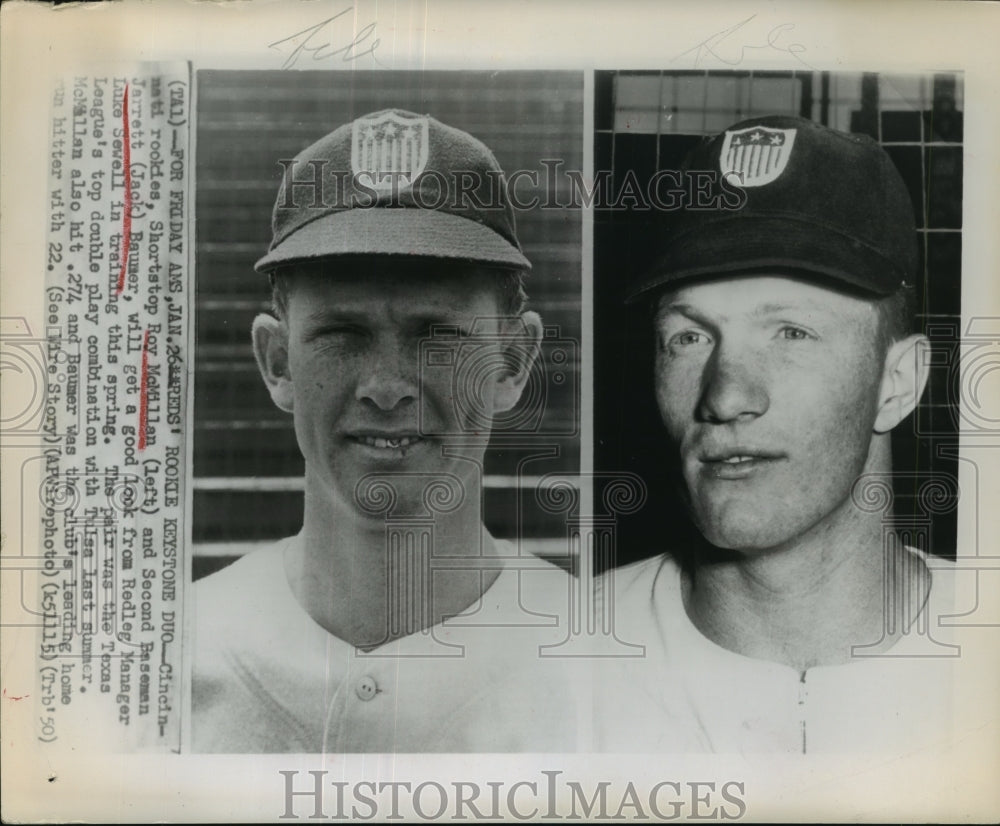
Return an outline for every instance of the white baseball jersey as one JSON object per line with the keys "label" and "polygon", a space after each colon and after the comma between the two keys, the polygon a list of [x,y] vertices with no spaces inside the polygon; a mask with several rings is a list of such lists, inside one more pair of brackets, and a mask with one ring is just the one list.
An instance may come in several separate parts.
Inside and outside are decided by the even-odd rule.
{"label": "white baseball jersey", "polygon": [[910,630],[890,649],[874,656],[859,646],[849,664],[813,667],[803,672],[782,664],[748,657],[725,649],[703,636],[688,617],[682,602],[680,569],[672,559],[661,555],[604,574],[597,582],[598,611],[613,591],[615,632],[620,641],[645,645],[644,657],[606,661],[595,669],[595,695],[606,699],[595,708],[595,735],[597,750],[630,752],[803,753],[910,752],[921,749],[941,750],[955,731],[952,698],[960,651],[951,645],[951,629],[939,627],[938,618],[955,614],[956,570],[944,559],[932,558],[932,584],[928,601]]}
{"label": "white baseball jersey", "polygon": [[[566,615],[574,579],[553,565],[525,572],[508,563],[480,601],[461,614],[425,632],[403,637],[366,654],[324,630],[305,612],[292,593],[282,564],[287,540],[247,556],[199,582],[194,589],[192,724],[193,747],[196,752],[259,753],[448,752],[571,751],[576,748],[576,710],[569,659],[539,655],[539,646],[558,644],[566,635]],[[510,557],[516,552],[511,543],[499,542],[500,554]]]}

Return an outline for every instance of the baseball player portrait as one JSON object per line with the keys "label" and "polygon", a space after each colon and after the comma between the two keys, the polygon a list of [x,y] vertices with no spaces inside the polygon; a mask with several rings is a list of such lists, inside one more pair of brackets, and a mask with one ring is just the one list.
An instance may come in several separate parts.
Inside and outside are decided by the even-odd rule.
{"label": "baseball player portrait", "polygon": [[893,470],[891,434],[915,409],[927,383],[929,340],[914,330],[914,286],[919,262],[911,196],[888,154],[869,136],[838,131],[804,118],[780,115],[748,118],[697,144],[683,165],[682,175],[700,174],[726,195],[709,208],[693,206],[668,215],[670,228],[657,237],[655,262],[634,284],[627,300],[647,309],[654,351],[653,389],[666,441],[674,455],[677,486],[697,533],[683,548],[606,571],[598,582],[598,604],[613,601],[616,632],[622,640],[645,646],[645,656],[612,662],[596,671],[603,697],[628,690],[628,704],[603,704],[594,711],[599,747],[608,750],[733,752],[909,752],[943,747],[951,735],[954,652],[941,642],[937,619],[954,611],[955,571],[951,562],[899,539],[871,492],[886,489]]}
{"label": "baseball player portrait", "polygon": [[538,314],[526,308],[525,284],[532,266],[522,249],[503,171],[488,147],[472,135],[424,113],[384,108],[340,125],[282,164],[282,180],[273,209],[273,241],[254,267],[273,289],[273,311],[258,314],[248,332],[261,378],[274,405],[294,421],[295,440],[304,460],[304,504],[301,531],[256,550],[195,584],[191,731],[194,751],[260,753],[565,751],[575,748],[575,713],[565,660],[539,658],[539,645],[557,643],[573,579],[566,571],[528,555],[528,563],[513,542],[496,538],[484,524],[484,457],[493,421],[516,408],[531,374],[544,328]]}

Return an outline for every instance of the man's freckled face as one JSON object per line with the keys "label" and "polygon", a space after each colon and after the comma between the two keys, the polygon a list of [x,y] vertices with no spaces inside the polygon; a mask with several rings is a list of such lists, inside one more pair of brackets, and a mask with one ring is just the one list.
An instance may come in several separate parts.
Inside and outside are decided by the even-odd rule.
{"label": "man's freckled face", "polygon": [[[474,326],[479,335],[494,333],[493,343],[481,346],[499,348],[494,339],[499,328],[497,295],[493,276],[481,273],[420,274],[391,272],[374,275],[328,276],[298,276],[290,291],[287,310],[288,370],[293,385],[295,435],[306,462],[307,479],[316,480],[328,494],[353,507],[357,483],[367,474],[407,474],[392,483],[400,500],[417,495],[427,481],[408,483],[413,474],[450,473],[467,477],[475,464],[442,456],[441,434],[471,432],[469,423],[458,420],[453,371],[448,369],[420,370],[421,342],[427,342],[433,326],[446,325],[460,332],[452,346],[475,344],[468,336]],[[493,398],[489,381],[478,387],[477,408],[492,413]],[[463,449],[463,455],[481,462],[484,447]]]}
{"label": "man's freckled face", "polygon": [[878,340],[877,312],[871,302],[789,278],[764,276],[720,279],[684,287],[661,296],[654,321],[657,344],[655,376],[657,402],[668,433],[680,450],[681,464],[693,518],[707,539],[715,546],[750,552],[780,547],[831,517],[849,500],[851,488],[867,462],[879,397],[883,355]]}

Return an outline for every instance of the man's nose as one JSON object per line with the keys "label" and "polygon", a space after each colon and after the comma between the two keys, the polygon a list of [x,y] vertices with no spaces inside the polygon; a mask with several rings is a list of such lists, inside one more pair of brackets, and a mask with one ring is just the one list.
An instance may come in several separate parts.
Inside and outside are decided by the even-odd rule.
{"label": "man's nose", "polygon": [[356,389],[356,399],[369,403],[384,411],[390,411],[407,402],[416,400],[419,392],[417,363],[418,355],[414,348],[408,348],[401,342],[395,341],[379,342],[367,355]]}
{"label": "man's nose", "polygon": [[698,412],[701,420],[716,423],[726,423],[758,417],[767,411],[769,404],[766,369],[753,352],[724,344],[716,348],[706,366]]}

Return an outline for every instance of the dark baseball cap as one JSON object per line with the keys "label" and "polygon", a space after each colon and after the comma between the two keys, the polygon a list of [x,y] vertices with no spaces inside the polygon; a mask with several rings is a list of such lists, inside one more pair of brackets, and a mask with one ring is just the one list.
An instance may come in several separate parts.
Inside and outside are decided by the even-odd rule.
{"label": "dark baseball cap", "polygon": [[626,298],[632,302],[674,282],[744,273],[769,272],[838,283],[869,294],[888,295],[915,278],[918,260],[914,216],[907,188],[886,152],[869,136],[841,132],[799,117],[769,116],[744,120],[695,147],[683,165],[686,171],[706,170],[715,174],[719,189],[724,178],[731,195],[736,186],[745,193],[745,203],[736,208],[685,209],[669,215],[671,225],[657,253],[656,262]]}
{"label": "dark baseball cap", "polygon": [[304,150],[293,160],[281,162],[285,169],[272,216],[273,239],[266,255],[254,264],[257,272],[268,272],[283,265],[342,255],[396,255],[461,260],[483,265],[531,270],[518,241],[504,173],[490,150],[472,135],[427,116],[399,109],[387,109],[365,115],[338,128]]}

